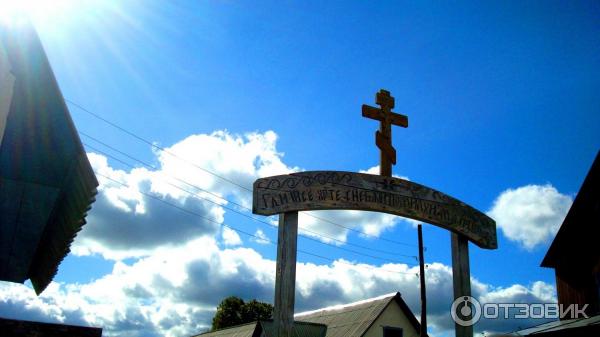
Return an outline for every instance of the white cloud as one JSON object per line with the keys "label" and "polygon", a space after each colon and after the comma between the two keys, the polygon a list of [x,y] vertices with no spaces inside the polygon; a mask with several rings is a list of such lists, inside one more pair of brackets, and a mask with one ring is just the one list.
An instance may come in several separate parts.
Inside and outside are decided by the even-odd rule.
{"label": "white cloud", "polygon": [[496,199],[492,208],[487,214],[495,220],[506,237],[521,244],[525,248],[529,250],[552,239],[560,227],[572,203],[572,198],[558,192],[552,185],[528,185],[514,189],[509,189],[501,193]]}
{"label": "white cloud", "polygon": [[[208,328],[216,306],[226,296],[234,295],[247,299],[255,298],[272,303],[274,285],[275,263],[249,248],[220,249],[215,239],[201,237],[175,249],[162,249],[131,264],[116,261],[112,272],[97,280],[83,284],[52,284],[40,297],[36,297],[32,289],[22,285],[0,283],[0,316],[103,327],[106,336],[173,336],[192,335]],[[327,306],[352,302],[396,291],[400,291],[414,313],[418,316],[420,306],[419,301],[418,268],[402,264],[367,265],[339,259],[328,265],[299,262],[297,268],[296,312],[311,310]],[[427,269],[428,318],[434,333],[447,334],[454,326],[448,313],[452,300],[452,271],[450,267],[439,263],[431,263]],[[542,303],[555,300],[553,286],[538,281],[531,286],[515,285],[501,289],[472,278],[473,294],[483,302],[516,303],[529,302]],[[475,330],[498,331],[511,331],[524,321],[480,321]]]}
{"label": "white cloud", "polygon": [[[282,162],[283,153],[278,152],[276,148],[277,134],[271,130],[264,133],[248,133],[243,136],[233,135],[225,131],[216,131],[211,134],[200,134],[190,136],[166,149],[168,151],[158,153],[161,170],[165,175],[174,176],[195,186],[224,196],[235,197],[247,207],[251,207],[251,194],[238,185],[251,190],[254,180],[261,177],[287,173],[300,170],[296,167],[289,167]],[[172,194],[179,195],[182,193],[171,187],[166,187]],[[227,182],[207,172],[215,173],[235,184]]]}
{"label": "white cloud", "polygon": [[[276,150],[277,135],[272,131],[239,135],[232,135],[225,131],[217,131],[210,134],[192,135],[156,154],[159,165],[157,169],[138,168],[127,171],[111,167],[106,157],[95,153],[88,154],[92,166],[98,174],[99,185],[97,200],[87,218],[88,222],[73,244],[74,255],[102,254],[105,258],[116,259],[148,256],[152,250],[165,246],[173,247],[203,236],[213,236],[219,233],[219,225],[224,222],[225,207],[233,207],[245,212],[235,204],[251,207],[251,193],[235,184],[250,188],[255,180],[260,177],[299,171],[298,167],[287,166],[282,160],[284,155]],[[318,219],[301,212],[300,217],[301,233],[329,243],[344,244],[350,234],[348,228],[367,233],[367,237],[377,237],[403,220],[414,225],[414,221],[387,214],[357,211],[323,211],[310,213],[325,220]],[[236,241],[228,241],[224,238],[236,239],[229,232],[223,231],[224,244],[237,245]],[[379,167],[373,167],[364,172],[375,172]],[[178,207],[189,211],[184,213]]]}
{"label": "white cloud", "polygon": [[240,245],[243,243],[238,233],[231,229],[226,227],[225,226],[222,230],[221,236],[224,244],[228,246],[235,246]]}
{"label": "white cloud", "polygon": [[[105,336],[182,336],[195,334],[208,328],[217,303],[225,297],[232,295],[272,302],[274,283],[275,261],[265,258],[255,250],[241,247],[242,241],[238,234],[226,228],[219,230],[231,202],[220,200],[215,194],[246,206],[251,206],[251,194],[185,162],[190,161],[227,179],[249,187],[256,178],[300,170],[285,164],[275,146],[277,137],[274,132],[254,133],[239,136],[220,131],[210,134],[190,136],[167,149],[186,161],[161,153],[157,154],[159,165],[157,170],[141,168],[125,171],[112,168],[105,157],[95,154],[88,154],[92,165],[99,174],[99,194],[82,232],[76,239],[73,249],[76,255],[100,254],[114,263],[112,272],[88,283],[52,283],[40,297],[36,297],[32,289],[26,286],[0,282],[0,316],[103,327]],[[418,314],[419,300],[417,268],[402,264],[368,265],[339,259],[328,265],[298,263],[296,306],[297,312],[331,305],[351,302],[399,290],[414,312]],[[452,297],[451,268],[439,263],[432,263],[427,270],[430,324],[435,331],[445,333],[454,329],[449,313]],[[311,213],[341,225],[377,236],[398,224],[398,217],[379,213],[352,211],[323,211]],[[499,288],[472,280],[473,293],[487,300],[546,301],[553,298],[554,288],[542,282]],[[322,233],[345,243],[350,230],[301,214],[300,227]],[[251,241],[264,244],[268,238],[261,229],[257,229]],[[161,200],[194,212],[190,214],[156,200]],[[511,322],[504,322],[501,331],[511,331]],[[176,187],[194,191],[199,195],[193,196]],[[500,328],[490,323],[483,328],[492,330]],[[209,198],[212,203],[197,196]]]}
{"label": "white cloud", "polygon": [[[300,233],[305,235],[314,237],[322,241],[337,244],[345,243],[350,231],[348,228],[366,233],[365,237],[379,237],[384,231],[392,228],[402,219],[393,215],[381,213],[361,211],[347,210],[342,211],[338,210],[329,210],[325,211],[299,212],[299,219]],[[314,234],[316,233],[324,235],[325,237]]]}
{"label": "white cloud", "polygon": [[259,244],[269,244],[270,242],[269,238],[267,236],[261,229],[257,229],[255,233],[254,234],[255,238],[251,238],[253,239],[251,240]]}
{"label": "white cloud", "polygon": [[[379,170],[379,165],[377,165],[365,170],[359,170],[359,173],[361,173],[379,175],[380,171]],[[393,177],[405,180],[410,180],[408,177],[404,176],[400,176],[392,173],[392,177]]]}
{"label": "white cloud", "polygon": [[[93,153],[88,154],[92,167],[98,174],[99,186],[97,199],[87,217],[88,223],[77,238],[73,246],[74,255],[102,254],[105,258],[116,259],[146,256],[159,247],[173,247],[203,236],[215,236],[219,231],[219,227],[223,222],[227,201],[218,197],[226,198],[247,207],[251,207],[251,193],[207,172],[208,171],[244,187],[251,187],[254,180],[262,176],[287,173],[299,169],[286,166],[282,161],[283,154],[276,151],[277,135],[271,131],[263,133],[249,133],[242,136],[229,134],[225,131],[218,131],[211,134],[203,134],[190,136],[157,154],[159,165],[157,169],[137,168],[127,171],[115,169],[110,166],[106,157]],[[231,233],[224,231],[223,236],[232,240],[223,243],[234,245],[238,244]]]}

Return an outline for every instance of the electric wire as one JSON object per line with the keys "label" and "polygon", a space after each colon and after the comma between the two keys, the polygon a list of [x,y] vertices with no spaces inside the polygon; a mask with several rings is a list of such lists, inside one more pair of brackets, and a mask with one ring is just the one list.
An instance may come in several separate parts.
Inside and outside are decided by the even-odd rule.
{"label": "electric wire", "polygon": [[[242,189],[249,192],[253,192],[251,189],[200,166],[175,154],[168,150],[136,134],[117,124],[112,122],[77,103],[65,98],[66,102],[74,106],[80,110],[109,125],[146,144],[156,149],[182,161],[218,178]],[[417,245],[407,243],[364,232],[357,229],[342,225],[332,221],[315,215],[310,212],[304,212],[309,216],[314,218],[331,224],[360,234],[368,237],[372,237],[376,239],[400,245],[411,247],[417,247]]]}
{"label": "electric wire", "polygon": [[[153,170],[158,170],[159,168],[124,152],[84,132],[78,131],[81,135],[94,141],[109,149],[118,153]],[[333,238],[320,233],[308,230],[309,229],[301,228],[304,230],[318,236],[321,236],[327,239],[345,244],[352,245],[364,249],[391,255],[401,256],[418,260],[416,256],[412,255],[400,254],[396,252],[392,252],[364,246]],[[217,194],[190,183],[184,180],[168,174],[168,176],[178,181],[191,187],[202,191],[228,203],[233,204],[242,209],[252,212],[252,209],[243,205],[221,196]],[[99,149],[88,144],[85,144],[86,146],[131,168],[135,168],[136,167],[115,157]],[[205,200],[213,202],[209,199],[196,195],[194,195]],[[250,218],[256,221],[263,222],[259,219],[252,217]],[[178,188],[180,187],[170,184],[173,186]],[[240,215],[247,216],[245,213]],[[184,192],[191,193],[188,190]],[[231,210],[237,213],[237,210]],[[275,226],[269,223],[268,223],[270,226]]]}
{"label": "electric wire", "polygon": [[[268,243],[272,245],[278,245],[272,241],[237,228],[218,221],[191,210],[185,208],[145,192],[139,191],[140,194],[186,213],[198,217],[202,219],[230,229],[236,232]],[[418,273],[405,272],[386,269],[363,264],[354,264],[320,255],[309,252],[299,249],[296,250],[299,252],[311,256],[319,258],[333,262],[347,265],[359,268],[363,268],[401,274],[414,275],[418,277]],[[132,188],[127,184],[119,181],[101,173],[94,171],[95,174],[127,188]]]}
{"label": "electric wire", "polygon": [[[166,181],[167,184],[184,192],[190,195],[209,202],[252,220],[267,225],[272,228],[278,228],[273,224],[254,217],[227,206],[204,197],[198,194]],[[375,249],[349,242],[344,241],[304,228],[300,228],[301,230],[322,238],[333,241],[367,250],[380,252],[386,254],[399,256],[419,260],[416,256],[401,254]],[[406,263],[404,262],[379,256],[364,253],[322,241],[301,233],[299,235],[304,238],[321,244],[326,245],[358,255],[389,262],[398,263]],[[134,166],[99,149],[86,143],[83,144],[90,149],[121,163],[131,168],[135,168]],[[170,176],[172,178],[194,188],[211,194],[226,202],[231,201],[199,187],[189,183],[176,177]],[[124,155],[126,155],[133,160],[143,163],[134,157],[128,155],[121,151],[114,149]],[[80,132],[81,134],[102,144],[102,142]],[[252,210],[244,206],[237,204],[242,208]]]}

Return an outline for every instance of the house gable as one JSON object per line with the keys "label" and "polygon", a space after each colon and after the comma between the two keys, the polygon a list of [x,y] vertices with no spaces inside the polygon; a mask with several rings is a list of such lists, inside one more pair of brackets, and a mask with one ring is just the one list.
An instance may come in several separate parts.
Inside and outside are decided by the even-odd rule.
{"label": "house gable", "polygon": [[403,331],[403,337],[414,337],[419,336],[419,332],[401,308],[397,301],[390,301],[371,326],[367,329],[363,335],[363,337],[379,337],[383,336],[383,328],[388,327],[401,328]]}

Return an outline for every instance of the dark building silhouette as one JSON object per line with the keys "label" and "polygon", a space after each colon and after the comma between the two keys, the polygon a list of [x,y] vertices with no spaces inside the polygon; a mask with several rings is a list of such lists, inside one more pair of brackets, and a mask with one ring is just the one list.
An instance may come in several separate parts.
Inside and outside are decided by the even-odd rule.
{"label": "dark building silhouette", "polygon": [[540,266],[555,269],[558,302],[563,305],[578,304],[580,308],[587,304],[586,315],[591,316],[599,313],[600,309],[599,295],[600,291],[600,152],[599,152],[570,209]]}
{"label": "dark building silhouette", "polygon": [[0,318],[0,335],[14,337],[102,337],[102,328],[85,327],[61,324],[44,323]]}
{"label": "dark building silhouette", "polygon": [[60,263],[70,250],[70,245],[77,233],[85,223],[85,217],[95,196],[98,184],[40,41],[31,24],[21,23],[0,26],[0,280],[23,283],[28,278],[39,295],[53,279]]}
{"label": "dark building silhouette", "polygon": [[600,336],[600,305],[599,300],[600,284],[600,153],[599,151],[570,209],[543,260],[541,266],[555,269],[558,304],[566,308],[571,305],[576,305],[580,310],[586,306],[585,316],[572,318],[570,314],[558,320],[506,334],[496,335],[496,337],[511,336],[578,337]]}

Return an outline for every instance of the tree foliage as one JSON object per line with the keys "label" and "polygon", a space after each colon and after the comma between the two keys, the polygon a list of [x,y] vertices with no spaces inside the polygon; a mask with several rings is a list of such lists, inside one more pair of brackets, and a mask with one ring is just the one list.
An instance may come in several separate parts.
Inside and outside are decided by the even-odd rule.
{"label": "tree foliage", "polygon": [[235,296],[231,296],[224,299],[218,306],[212,321],[212,331],[224,328],[251,322],[259,320],[263,320],[271,318],[274,307],[268,303],[258,301],[254,299],[248,302],[244,302],[241,298]]}

